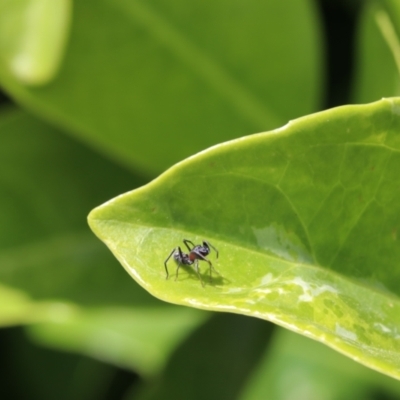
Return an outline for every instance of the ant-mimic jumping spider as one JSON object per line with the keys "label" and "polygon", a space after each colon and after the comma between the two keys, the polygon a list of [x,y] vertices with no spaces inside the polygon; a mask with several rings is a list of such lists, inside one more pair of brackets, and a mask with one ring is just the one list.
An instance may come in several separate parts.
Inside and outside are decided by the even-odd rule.
{"label": "ant-mimic jumping spider", "polygon": [[206,258],[210,253],[212,248],[216,253],[216,258],[219,255],[218,251],[211,243],[207,241],[203,241],[202,244],[196,245],[190,240],[184,239],[183,241],[189,252],[190,253],[184,253],[179,246],[173,249],[170,254],[165,261],[164,264],[166,272],[166,279],[168,279],[169,275],[167,264],[172,255],[177,265],[176,273],[175,280],[176,280],[178,276],[179,269],[181,265],[185,265],[189,266],[194,264],[196,273],[203,287],[204,287],[204,283],[200,276],[198,262],[200,260],[206,261],[209,265],[210,269],[210,282],[212,282],[212,268],[216,273],[216,271],[211,262]]}

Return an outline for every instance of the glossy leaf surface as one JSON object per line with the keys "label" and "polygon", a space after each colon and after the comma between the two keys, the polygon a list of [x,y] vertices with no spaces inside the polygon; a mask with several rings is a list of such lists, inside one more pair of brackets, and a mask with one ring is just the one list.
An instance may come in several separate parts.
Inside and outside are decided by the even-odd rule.
{"label": "glossy leaf surface", "polygon": [[[369,105],[340,107],[294,121],[280,129],[216,146],[175,166],[149,185],[118,197],[91,212],[89,222],[95,233],[104,241],[134,279],[154,295],[166,301],[212,310],[240,313],[266,319],[325,343],[356,360],[394,377],[400,378],[400,279],[398,234],[400,226],[400,177],[400,99],[386,99]],[[197,243],[206,238],[220,251],[218,262],[213,251],[209,257],[219,272],[210,284],[208,280],[208,264],[200,262],[204,288],[192,269],[182,267],[177,281],[165,279],[164,261],[174,247],[182,245],[185,238]],[[175,267],[170,259],[170,274],[174,275]]]}

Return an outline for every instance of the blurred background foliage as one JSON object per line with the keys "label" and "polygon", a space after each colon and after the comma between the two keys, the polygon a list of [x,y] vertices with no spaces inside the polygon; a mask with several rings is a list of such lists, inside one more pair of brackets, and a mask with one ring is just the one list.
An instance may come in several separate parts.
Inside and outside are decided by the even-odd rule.
{"label": "blurred background foliage", "polygon": [[213,314],[161,303],[134,283],[87,227],[86,216],[92,208],[119,194],[141,186],[173,164],[213,144],[284,125],[288,120],[337,105],[367,102],[399,94],[400,44],[400,8],[398,0],[367,1],[343,0],[194,1],[118,0],[0,0],[0,83],[3,91],[0,107],[0,326],[1,398],[26,399],[237,399],[400,399],[400,383],[365,368],[319,344],[276,327],[267,322],[236,315]]}

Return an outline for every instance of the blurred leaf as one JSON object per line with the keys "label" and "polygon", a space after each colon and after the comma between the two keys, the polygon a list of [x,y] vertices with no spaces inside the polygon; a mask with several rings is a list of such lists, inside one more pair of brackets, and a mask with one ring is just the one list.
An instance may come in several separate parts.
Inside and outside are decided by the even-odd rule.
{"label": "blurred leaf", "polygon": [[0,0],[0,59],[16,80],[23,84],[35,85],[48,83],[57,73],[64,52],[69,29],[72,4],[72,0]]}
{"label": "blurred leaf", "polygon": [[22,322],[27,323],[39,321],[46,318],[51,308],[51,304],[34,302],[24,292],[16,290],[0,284],[0,326],[11,326]]}
{"label": "blurred leaf", "polygon": [[[205,309],[240,313],[266,319],[325,343],[363,364],[400,379],[400,300],[400,278],[398,234],[400,227],[399,193],[400,99],[387,99],[369,105],[340,107],[294,121],[278,130],[222,144],[180,163],[147,186],[118,197],[90,212],[89,222],[94,232],[103,240],[133,278],[155,296],[167,301]],[[207,284],[203,289],[193,269],[182,268],[178,281],[166,280],[163,262],[175,246],[183,246],[184,237],[198,243],[203,239],[209,240],[221,253],[218,261],[212,260],[220,275],[209,284],[206,270],[202,278]]]}
{"label": "blurred leaf", "polygon": [[84,305],[119,304],[126,305],[138,300],[158,304],[142,291],[137,295],[120,269],[113,266],[113,260],[90,234],[85,222],[87,212],[96,202],[103,201],[109,196],[142,181],[123,170],[102,160],[99,156],[85,149],[45,124],[21,112],[12,111],[0,114],[0,133],[2,145],[0,149],[0,206],[2,210],[0,217],[0,280],[2,284],[21,291],[36,300],[57,299]]}
{"label": "blurred leaf", "polygon": [[[0,207],[2,211],[0,218],[0,325],[42,322],[35,330],[42,341],[130,367],[147,374],[154,373],[160,368],[179,341],[208,316],[204,313],[168,306],[158,301],[132,282],[107,251],[90,233],[86,223],[87,210],[97,203],[142,181],[74,142],[49,126],[19,111],[11,110],[0,115]],[[153,335],[147,334],[150,329],[155,330]],[[155,345],[152,353],[147,350]],[[104,337],[109,341],[105,346]]]}
{"label": "blurred leaf", "polygon": [[186,337],[190,333],[208,318],[208,314],[196,312],[188,308],[176,307],[141,307],[139,303],[135,308],[111,307],[104,307],[100,309],[86,309],[81,313],[64,318],[54,318],[54,322],[50,322],[32,325],[27,329],[31,337],[39,343],[49,346],[86,354],[138,372],[144,375],[154,374],[163,368],[172,350],[176,348]]}
{"label": "blurred leaf", "polygon": [[294,334],[287,330],[279,329],[274,332],[274,336],[271,344],[266,351],[257,371],[253,375],[249,381],[246,390],[241,394],[240,399],[253,400],[263,399],[268,392],[268,398],[276,400],[294,399],[299,400],[334,400],[373,399],[372,395],[374,391],[381,390],[388,394],[400,395],[400,382],[366,368],[321,344],[299,335]]}
{"label": "blurred leaf", "polygon": [[12,328],[0,330],[0,344],[2,373],[0,377],[0,393],[3,399],[17,399],[64,400],[108,400],[116,375],[116,368],[86,357],[51,351],[30,343],[20,329]]}
{"label": "blurred leaf", "polygon": [[[126,390],[128,384],[139,380],[135,375],[126,371],[122,371],[115,367],[84,356],[49,350],[31,343],[26,337],[22,329],[16,327],[0,330],[0,344],[2,375],[1,374],[0,398],[9,399],[72,400],[100,400],[119,399],[124,385]],[[126,381],[125,385],[120,383],[124,380]]]}
{"label": "blurred leaf", "polygon": [[275,127],[294,117],[306,114],[316,109],[321,91],[321,69],[320,34],[315,6],[311,0],[298,0],[261,2],[257,0],[235,2],[220,0],[212,2],[175,0],[171,1],[115,0],[109,1],[81,0],[74,3],[74,21],[69,45],[62,68],[55,81],[43,88],[29,88],[22,85],[10,74],[4,64],[0,63],[0,79],[4,88],[22,104],[86,140],[108,154],[130,166],[139,167],[153,174],[194,153],[211,145],[253,132]]}
{"label": "blurred leaf", "polygon": [[144,400],[169,399],[188,399],[192,400],[215,399],[234,399],[254,367],[258,362],[272,330],[272,325],[260,320],[247,318],[242,316],[226,314],[216,314],[192,335],[188,339],[171,357],[168,365],[157,384],[144,387],[140,395],[136,393],[130,398]]}
{"label": "blurred leaf", "polygon": [[356,63],[356,70],[354,74],[353,101],[360,103],[374,101],[380,98],[385,97],[400,95],[400,3],[396,0],[382,0],[377,2],[373,1],[365,2],[363,12],[360,19]]}

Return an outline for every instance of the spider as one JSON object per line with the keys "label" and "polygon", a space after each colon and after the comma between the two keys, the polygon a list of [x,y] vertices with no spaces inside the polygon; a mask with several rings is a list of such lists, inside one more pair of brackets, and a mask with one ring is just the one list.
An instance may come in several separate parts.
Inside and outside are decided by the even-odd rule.
{"label": "spider", "polygon": [[179,268],[183,265],[187,265],[189,266],[195,264],[195,270],[203,287],[204,287],[204,284],[201,278],[199,271],[198,264],[198,260],[194,259],[193,260],[190,258],[190,254],[183,253],[180,247],[178,246],[172,250],[170,254],[164,262],[164,264],[166,272],[166,279],[168,279],[169,275],[168,269],[167,267],[167,263],[171,257],[172,255],[177,265],[175,280],[175,282],[178,276]]}
{"label": "spider", "polygon": [[[198,261],[201,260],[205,261],[209,264],[210,268],[210,282],[212,282],[212,273],[211,269],[217,272],[210,261],[205,257],[210,254],[211,248],[217,253],[217,259],[219,254],[217,249],[210,243],[206,241],[202,241],[202,245],[195,245],[191,240],[184,239],[183,241],[189,252],[188,254],[182,252],[181,248],[179,246],[174,248],[164,263],[166,272],[166,279],[168,279],[169,275],[167,267],[167,263],[173,254],[173,257],[178,266],[177,267],[175,280],[177,279],[180,266],[183,265],[195,265],[195,270],[203,287],[205,287],[199,272]],[[192,247],[188,246],[191,245]]]}

